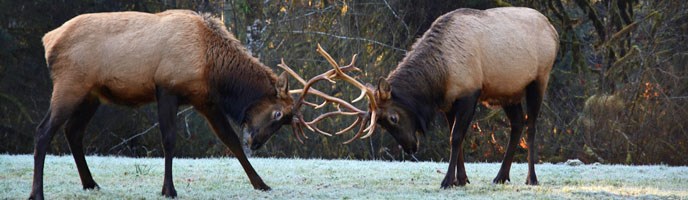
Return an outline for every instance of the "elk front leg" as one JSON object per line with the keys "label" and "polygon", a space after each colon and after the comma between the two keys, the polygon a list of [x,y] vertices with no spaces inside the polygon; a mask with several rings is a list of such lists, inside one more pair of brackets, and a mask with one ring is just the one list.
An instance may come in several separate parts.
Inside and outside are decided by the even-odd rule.
{"label": "elk front leg", "polygon": [[217,108],[211,108],[207,109],[202,109],[200,110],[206,118],[211,126],[214,132],[218,137],[232,152],[237,158],[248,176],[250,182],[255,189],[266,191],[270,190],[271,188],[265,184],[261,178],[254,169],[248,160],[242,147],[239,139],[231,127],[226,116]]}
{"label": "elk front leg", "polygon": [[467,178],[466,169],[464,163],[464,153],[463,148],[459,148],[459,150],[456,168],[457,172],[457,181],[453,184],[459,186],[463,186],[470,182],[471,181]]}
{"label": "elk front leg", "polygon": [[480,92],[475,92],[473,95],[462,98],[453,103],[450,113],[455,111],[453,118],[454,118],[452,127],[450,140],[451,144],[451,153],[449,165],[447,173],[441,184],[441,188],[446,189],[455,185],[462,186],[469,182],[465,170],[462,147],[462,143],[472,119]]}

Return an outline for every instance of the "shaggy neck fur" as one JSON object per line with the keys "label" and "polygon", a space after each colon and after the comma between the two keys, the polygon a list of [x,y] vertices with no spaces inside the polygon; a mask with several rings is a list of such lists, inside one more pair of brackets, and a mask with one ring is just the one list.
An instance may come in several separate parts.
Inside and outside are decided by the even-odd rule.
{"label": "shaggy neck fur", "polygon": [[443,33],[449,18],[443,18],[436,21],[426,33],[412,47],[412,49],[387,79],[392,88],[392,97],[393,101],[399,103],[414,114],[418,120],[419,126],[424,133],[431,122],[432,122],[437,110],[443,103],[446,91],[447,67],[443,55],[441,45]]}
{"label": "shaggy neck fur", "polygon": [[207,74],[212,92],[210,96],[211,100],[220,104],[225,114],[238,123],[243,123],[246,118],[246,110],[265,97],[276,97],[276,93],[275,86],[277,78],[270,68],[264,65],[255,58],[251,56],[248,52],[233,35],[228,32],[223,24],[208,14],[203,14],[203,18],[206,28],[204,33],[207,46],[207,52],[208,70]]}

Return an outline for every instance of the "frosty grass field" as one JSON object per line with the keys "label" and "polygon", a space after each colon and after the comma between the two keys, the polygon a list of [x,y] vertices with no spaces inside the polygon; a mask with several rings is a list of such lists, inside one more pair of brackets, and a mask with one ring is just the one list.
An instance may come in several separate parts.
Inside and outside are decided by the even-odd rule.
{"label": "frosty grass field", "polygon": [[[457,187],[447,190],[440,189],[440,184],[449,165],[445,162],[404,162],[298,159],[249,158],[251,162],[263,179],[273,189],[268,192],[253,190],[237,159],[231,158],[215,158],[191,159],[175,158],[174,163],[174,182],[180,199],[453,199],[458,198],[481,199],[608,199],[629,198],[652,199],[688,199],[688,167],[672,167],[663,165],[645,166],[605,165],[585,165],[575,166],[545,163],[536,165],[536,171],[540,182],[540,186],[528,186],[524,184],[527,170],[527,164],[513,164],[511,172],[511,183],[503,185],[490,184],[499,169],[499,163],[466,163],[467,174],[471,183],[464,187]],[[159,195],[162,186],[164,162],[162,158],[136,158],[88,156],[87,161],[96,181],[101,186],[100,190],[83,191],[72,155],[60,156],[49,155],[46,160],[45,179],[45,196],[51,199],[164,199]],[[0,199],[26,199],[31,191],[33,168],[33,155],[0,155]]]}

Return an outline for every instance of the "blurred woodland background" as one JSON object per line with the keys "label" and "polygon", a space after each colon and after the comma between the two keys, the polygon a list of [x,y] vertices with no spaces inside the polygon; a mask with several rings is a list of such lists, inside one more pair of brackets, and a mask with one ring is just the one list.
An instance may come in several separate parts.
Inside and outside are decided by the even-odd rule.
{"label": "blurred woodland background", "polygon": [[[227,26],[253,54],[277,73],[282,72],[276,66],[281,58],[306,79],[332,68],[315,50],[318,42],[341,63],[348,63],[353,54],[360,55],[356,65],[364,71],[353,76],[370,83],[394,69],[416,38],[420,37],[437,17],[452,10],[464,7],[482,9],[503,6],[521,6],[534,8],[547,16],[560,34],[560,50],[552,74],[538,126],[537,146],[541,162],[560,162],[575,157],[587,163],[655,164],[688,165],[688,76],[688,11],[686,2],[669,0],[555,0],[547,1],[525,0],[281,0],[116,0],[44,0],[24,1],[0,0],[0,153],[29,154],[33,152],[33,137],[36,127],[48,108],[52,85],[45,62],[40,37],[76,15],[95,12],[128,11],[158,12],[168,9],[188,9],[211,13],[224,20]],[[140,157],[162,156],[155,104],[135,109],[118,106],[102,106],[88,127],[84,142],[87,154],[116,155]],[[346,145],[340,144],[353,136],[353,132],[329,138],[310,131],[304,145],[295,139],[289,127],[285,126],[261,150],[253,152],[253,156],[393,160],[410,160],[400,150],[392,137],[380,129],[373,137]],[[502,111],[480,106],[464,144],[467,162],[501,161],[508,138],[508,120]],[[203,157],[231,155],[226,147],[211,133],[202,117],[191,109],[181,108],[178,117],[177,157]],[[422,160],[446,161],[449,153],[449,130],[443,117],[438,116],[430,132],[421,138],[420,152],[415,156]],[[323,83],[314,87],[349,101],[359,94],[352,85]],[[341,117],[319,124],[320,128],[331,131],[342,129],[354,119]],[[50,153],[70,154],[63,133],[55,136]],[[514,160],[526,162],[526,146],[522,140]],[[309,119],[332,108],[319,110],[306,110]],[[292,88],[301,87],[293,78],[290,83]],[[365,101],[355,105],[365,109]]]}

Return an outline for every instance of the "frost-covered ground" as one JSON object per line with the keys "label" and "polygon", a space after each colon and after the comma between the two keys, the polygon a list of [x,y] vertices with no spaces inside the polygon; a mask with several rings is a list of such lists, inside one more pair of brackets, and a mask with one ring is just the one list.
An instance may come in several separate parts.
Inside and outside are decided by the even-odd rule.
{"label": "frost-covered ground", "polygon": [[[267,192],[253,190],[237,160],[232,158],[182,159],[178,158],[174,161],[174,182],[180,199],[452,199],[459,198],[482,199],[601,199],[631,198],[652,199],[688,199],[688,167],[603,165],[590,165],[572,166],[561,164],[537,164],[536,169],[541,186],[528,186],[524,184],[527,170],[526,164],[513,164],[511,174],[512,183],[501,185],[490,184],[499,169],[499,163],[466,163],[467,171],[471,185],[445,190],[439,188],[448,164],[435,162],[398,162],[335,160],[250,158],[251,162],[263,179],[274,190]],[[159,194],[162,186],[164,162],[162,158],[133,158],[89,156],[87,160],[97,183],[102,187],[98,191],[83,191],[72,156],[68,156],[48,156],[46,160],[45,179],[45,196],[51,199],[149,199],[163,198]],[[0,199],[26,199],[30,193],[33,170],[33,159],[31,155],[0,155]]]}

